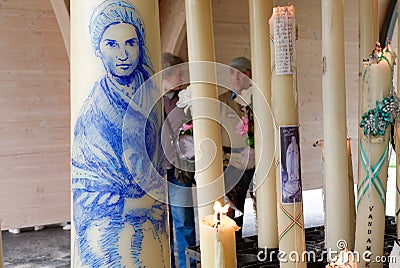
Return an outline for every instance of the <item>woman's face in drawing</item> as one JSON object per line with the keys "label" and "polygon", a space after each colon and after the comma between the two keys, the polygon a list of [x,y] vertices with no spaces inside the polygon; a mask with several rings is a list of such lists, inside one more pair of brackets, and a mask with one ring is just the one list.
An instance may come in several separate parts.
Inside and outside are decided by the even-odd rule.
{"label": "woman's face in drawing", "polygon": [[139,59],[139,40],[135,28],[131,24],[123,23],[117,23],[109,26],[104,32],[102,36],[97,54],[102,60],[107,72],[117,77],[125,77],[131,75],[138,65]]}

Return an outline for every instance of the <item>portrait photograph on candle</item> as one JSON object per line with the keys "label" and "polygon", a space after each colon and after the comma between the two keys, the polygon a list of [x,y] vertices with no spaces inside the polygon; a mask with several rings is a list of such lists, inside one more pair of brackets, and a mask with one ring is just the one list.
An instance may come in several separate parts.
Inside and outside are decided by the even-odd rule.
{"label": "portrait photograph on candle", "polygon": [[301,174],[300,158],[299,137],[299,131],[297,126],[280,126],[281,153],[280,162],[282,193],[282,203],[288,204],[302,201]]}

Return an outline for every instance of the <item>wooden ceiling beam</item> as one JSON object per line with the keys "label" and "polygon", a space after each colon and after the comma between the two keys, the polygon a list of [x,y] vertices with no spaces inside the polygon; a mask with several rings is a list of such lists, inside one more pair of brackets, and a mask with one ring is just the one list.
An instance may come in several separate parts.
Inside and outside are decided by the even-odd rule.
{"label": "wooden ceiling beam", "polygon": [[50,0],[52,6],[59,26],[65,46],[68,57],[69,59],[70,55],[70,23],[69,4],[70,0]]}
{"label": "wooden ceiling beam", "polygon": [[185,0],[160,0],[160,21],[161,43],[162,52],[170,52],[174,54],[178,54],[185,36],[186,31],[185,12]]}

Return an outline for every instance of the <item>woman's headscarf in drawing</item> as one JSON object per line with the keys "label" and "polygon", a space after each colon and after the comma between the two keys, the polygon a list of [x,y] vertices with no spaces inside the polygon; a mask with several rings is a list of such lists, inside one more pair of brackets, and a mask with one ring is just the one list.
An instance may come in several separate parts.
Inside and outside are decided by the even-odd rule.
{"label": "woman's headscarf in drawing", "polygon": [[140,50],[139,55],[139,62],[138,69],[143,75],[144,81],[151,77],[154,73],[153,67],[149,59],[147,50],[145,46],[145,30],[141,19],[137,13],[135,7],[130,2],[122,0],[107,0],[100,4],[93,13],[90,21],[89,30],[91,37],[92,45],[95,51],[99,49],[99,45],[104,31],[111,25],[121,23],[125,23],[130,24],[135,27],[139,42],[139,46]]}

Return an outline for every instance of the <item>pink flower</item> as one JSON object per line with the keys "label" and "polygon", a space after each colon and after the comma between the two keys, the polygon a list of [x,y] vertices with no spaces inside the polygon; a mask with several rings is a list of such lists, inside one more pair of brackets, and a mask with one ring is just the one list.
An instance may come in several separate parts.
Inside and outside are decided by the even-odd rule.
{"label": "pink flower", "polygon": [[188,131],[192,129],[193,128],[193,124],[183,124],[181,130],[186,131]]}
{"label": "pink flower", "polygon": [[244,117],[243,116],[241,122],[238,123],[236,127],[236,133],[240,135],[242,137],[246,135],[249,131],[249,122],[248,118]]}

